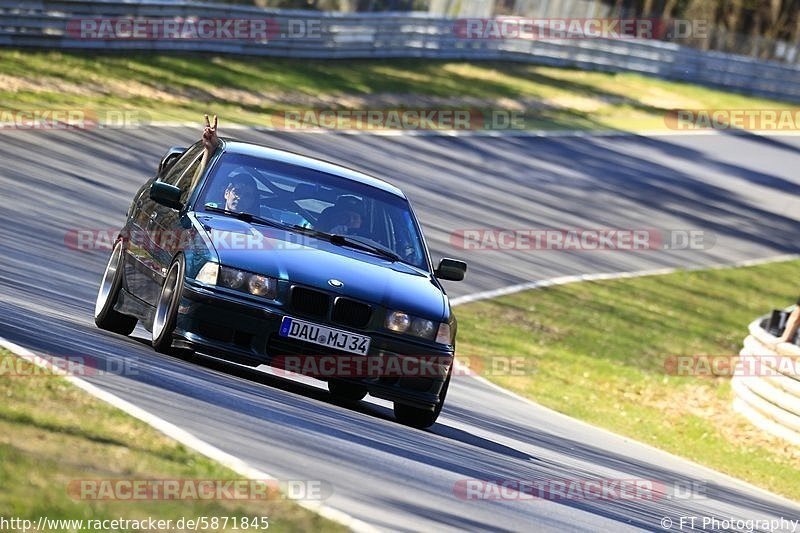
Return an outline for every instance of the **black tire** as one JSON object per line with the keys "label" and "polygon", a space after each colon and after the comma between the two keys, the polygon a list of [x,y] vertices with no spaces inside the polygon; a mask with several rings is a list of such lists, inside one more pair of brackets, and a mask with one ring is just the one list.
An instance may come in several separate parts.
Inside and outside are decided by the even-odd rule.
{"label": "black tire", "polygon": [[452,373],[453,364],[450,368],[448,375],[443,385],[438,402],[433,410],[423,409],[410,406],[396,402],[394,404],[394,413],[397,420],[401,423],[419,429],[424,429],[433,425],[439,417],[446,398]]}
{"label": "black tire", "polygon": [[338,400],[350,402],[356,402],[362,400],[367,395],[368,391],[366,387],[341,381],[332,380],[328,382],[328,388],[330,393],[334,400]]}
{"label": "black tire", "polygon": [[123,281],[124,272],[122,267],[123,259],[123,241],[120,240],[115,244],[103,275],[96,300],[94,316],[95,323],[99,328],[123,335],[129,335],[134,329],[137,323],[137,318],[120,313],[114,309]]}
{"label": "black tire", "polygon": [[168,354],[176,353],[176,350],[172,348],[173,334],[176,324],[178,308],[184,284],[185,268],[185,258],[179,254],[173,261],[168,271],[158,299],[154,316],[152,331],[152,344],[155,350],[161,353]]}

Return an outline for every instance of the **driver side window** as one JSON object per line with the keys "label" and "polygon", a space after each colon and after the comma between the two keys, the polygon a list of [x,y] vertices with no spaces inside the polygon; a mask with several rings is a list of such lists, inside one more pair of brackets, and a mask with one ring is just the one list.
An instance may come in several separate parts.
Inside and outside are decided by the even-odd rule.
{"label": "driver side window", "polygon": [[184,152],[184,153],[178,160],[166,173],[159,181],[173,185],[180,186],[178,182],[183,175],[185,170],[189,167],[202,152],[202,143],[196,143]]}
{"label": "driver side window", "polygon": [[191,189],[192,184],[195,180],[195,174],[198,172],[202,158],[202,145],[196,144],[187,150],[168,172],[162,181],[171,185],[176,186],[182,190],[181,201],[185,203],[188,199]]}
{"label": "driver side window", "polygon": [[202,153],[194,159],[178,180],[175,185],[181,189],[181,202],[185,203],[188,199],[193,187],[193,184],[197,183],[198,173],[199,172],[202,159]]}

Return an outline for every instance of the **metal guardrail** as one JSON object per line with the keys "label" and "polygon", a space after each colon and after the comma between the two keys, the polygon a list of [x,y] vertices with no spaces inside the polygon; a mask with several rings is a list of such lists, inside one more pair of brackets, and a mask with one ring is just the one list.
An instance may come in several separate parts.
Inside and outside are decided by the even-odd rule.
{"label": "metal guardrail", "polygon": [[[460,37],[455,30],[457,19],[430,16],[426,13],[348,13],[266,9],[243,6],[160,0],[129,2],[121,0],[45,0],[20,2],[0,0],[0,46],[95,50],[181,51],[304,58],[414,58],[513,61],[613,72],[633,72],[674,80],[682,80],[759,96],[800,102],[800,66],[758,60],[750,57],[703,51],[661,41],[624,39],[571,39],[547,40],[471,39]],[[312,35],[274,38],[266,41],[229,40],[99,40],[82,39],[66,31],[68,22],[89,18],[138,18],[270,18],[283,33],[291,23],[319,29]]]}
{"label": "metal guardrail", "polygon": [[[754,367],[762,369],[755,375],[735,375],[732,380],[732,387],[735,393],[734,408],[745,416],[755,425],[764,430],[800,446],[800,376],[793,369],[800,367],[800,346],[789,343],[775,344],[776,338],[761,327],[762,318],[750,324],[748,336],[740,353],[743,369],[752,363]],[[776,356],[795,361],[792,365],[772,365],[776,360]],[[773,370],[765,371],[767,366]]]}

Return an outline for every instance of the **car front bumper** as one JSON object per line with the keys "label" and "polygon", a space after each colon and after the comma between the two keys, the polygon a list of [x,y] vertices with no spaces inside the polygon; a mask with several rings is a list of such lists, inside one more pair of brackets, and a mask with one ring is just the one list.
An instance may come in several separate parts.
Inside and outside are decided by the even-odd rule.
{"label": "car front bumper", "polygon": [[[265,364],[325,380],[336,380],[364,386],[372,396],[424,409],[434,409],[437,403],[454,358],[454,352],[423,346],[384,332],[355,330],[336,324],[303,317],[285,309],[207,288],[187,279],[179,305],[174,344],[234,362],[254,366]],[[371,336],[371,340],[368,356],[346,353],[335,353],[332,349],[279,336],[280,325],[284,316],[291,316],[361,335]]]}

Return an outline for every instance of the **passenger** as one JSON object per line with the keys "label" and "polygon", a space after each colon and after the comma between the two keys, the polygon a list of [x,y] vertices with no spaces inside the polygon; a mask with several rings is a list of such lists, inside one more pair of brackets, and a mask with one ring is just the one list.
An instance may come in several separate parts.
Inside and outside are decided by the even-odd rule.
{"label": "passenger", "polygon": [[205,127],[201,138],[205,150],[203,158],[205,164],[207,161],[216,150],[219,145],[219,141],[217,133],[218,119],[215,114],[213,118],[213,126],[211,125],[208,114],[204,115],[205,121]]}
{"label": "passenger", "polygon": [[351,195],[345,195],[338,198],[335,204],[325,209],[321,215],[317,225],[323,231],[334,234],[347,235],[353,235],[359,233],[364,223],[364,214],[363,203],[358,197]]}
{"label": "passenger", "polygon": [[351,235],[357,233],[362,224],[362,217],[356,210],[346,210],[339,213],[337,225],[332,228],[329,233],[345,235]]}
{"label": "passenger", "polygon": [[204,150],[201,162],[194,175],[189,189],[194,189],[197,184],[199,179],[204,173],[211,156],[213,155],[220,143],[217,134],[217,126],[218,122],[216,114],[214,117],[214,123],[212,127],[208,114],[204,115],[205,121],[205,127],[201,139],[203,144]]}
{"label": "passenger", "polygon": [[800,328],[800,298],[798,298],[797,305],[791,313],[787,321],[787,323],[783,333],[779,339],[779,342],[796,342],[795,336]]}

